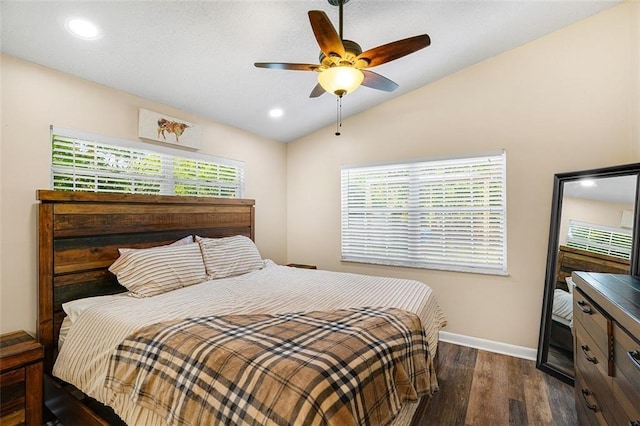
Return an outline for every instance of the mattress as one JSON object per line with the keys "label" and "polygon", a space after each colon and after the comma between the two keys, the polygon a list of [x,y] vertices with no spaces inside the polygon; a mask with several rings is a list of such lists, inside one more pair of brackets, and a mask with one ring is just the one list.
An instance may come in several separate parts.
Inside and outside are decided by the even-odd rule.
{"label": "mattress", "polygon": [[[154,425],[165,423],[155,413],[130,403],[124,395],[113,393],[104,386],[109,357],[122,340],[139,328],[162,321],[197,316],[236,314],[275,314],[321,310],[325,311],[365,306],[398,308],[416,313],[423,324],[433,360],[437,347],[438,331],[446,324],[446,320],[430,287],[422,283],[410,280],[284,267],[267,260],[263,269],[240,276],[209,281],[148,298],[136,298],[124,295],[100,299],[99,303],[82,303],[82,309],[73,313],[73,320],[54,366],[53,374],[63,380],[74,385],[86,394],[111,407],[127,424]],[[403,410],[401,416],[410,418]],[[73,305],[65,308],[72,311]]]}

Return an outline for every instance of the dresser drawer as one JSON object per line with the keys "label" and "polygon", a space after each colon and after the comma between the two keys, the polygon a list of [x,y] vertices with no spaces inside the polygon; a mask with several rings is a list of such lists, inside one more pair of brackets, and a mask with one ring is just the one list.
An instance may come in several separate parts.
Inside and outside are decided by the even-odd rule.
{"label": "dresser drawer", "polygon": [[[575,327],[576,351],[574,355],[576,366],[576,371],[580,371],[582,379],[580,383],[581,388],[575,387],[580,394],[577,393],[576,399],[580,398],[583,402],[587,401],[598,408],[590,410],[600,413],[609,424],[616,424],[616,402],[612,394],[611,389],[613,378],[608,375],[608,360],[604,353],[597,347],[589,334],[579,325]],[[591,395],[582,395],[582,389],[588,389]]]}
{"label": "dresser drawer", "polygon": [[577,415],[580,425],[585,426],[590,425],[594,426],[607,425],[607,422],[604,416],[599,399],[603,396],[601,390],[595,390],[589,386],[586,382],[579,369],[576,369],[575,386],[575,398]]}
{"label": "dresser drawer", "polygon": [[614,359],[615,365],[614,392],[614,396],[622,409],[620,413],[622,417],[619,419],[622,424],[629,424],[630,421],[636,421],[640,422],[640,342],[634,339],[616,324],[614,324]]}
{"label": "dresser drawer", "polygon": [[608,354],[608,320],[589,298],[587,297],[578,288],[573,293],[573,308],[574,326],[581,325],[587,332],[602,353]]}
{"label": "dresser drawer", "polygon": [[[576,348],[574,356],[576,367],[580,369],[585,377],[591,381],[597,380],[608,383],[612,378],[608,375],[608,361],[606,356],[594,342],[590,335],[579,325],[574,328],[576,343]],[[595,378],[591,379],[592,375]]]}
{"label": "dresser drawer", "polygon": [[26,376],[24,367],[15,370],[6,372],[0,374],[0,424],[5,425],[17,425],[24,424],[25,420],[25,407],[26,387],[25,380]]}

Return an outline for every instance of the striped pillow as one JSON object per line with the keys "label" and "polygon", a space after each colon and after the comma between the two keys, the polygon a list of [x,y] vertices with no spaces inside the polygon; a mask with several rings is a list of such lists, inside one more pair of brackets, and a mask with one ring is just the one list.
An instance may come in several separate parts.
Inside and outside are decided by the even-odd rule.
{"label": "striped pillow", "polygon": [[[160,246],[154,246],[156,247],[177,246],[189,244],[194,243],[194,240],[193,235],[189,235],[181,239],[169,244]],[[118,250],[120,255],[121,255],[129,251],[135,250],[139,250],[138,249],[132,248],[119,248]]]}
{"label": "striped pillow", "polygon": [[238,235],[238,236],[219,238],[203,238],[196,235],[196,240],[200,245],[207,273],[210,279],[216,279],[239,275],[264,268],[264,262],[257,248],[252,240],[244,236]]}
{"label": "striped pillow", "polygon": [[207,277],[200,248],[197,243],[178,246],[164,246],[147,249],[133,250],[127,252],[122,255],[110,266],[109,270],[116,275],[119,283],[128,289],[134,297],[149,297],[180,288],[206,281]]}

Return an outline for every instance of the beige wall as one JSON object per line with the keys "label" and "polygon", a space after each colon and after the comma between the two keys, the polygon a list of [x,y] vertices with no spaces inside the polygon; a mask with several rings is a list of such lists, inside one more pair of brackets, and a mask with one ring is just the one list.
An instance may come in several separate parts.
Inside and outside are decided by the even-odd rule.
{"label": "beige wall", "polygon": [[[434,289],[449,320],[446,330],[454,333],[532,348],[537,346],[547,249],[553,177],[554,173],[616,165],[640,160],[638,146],[638,54],[639,48],[637,3],[626,3],[526,45],[466,69],[345,121],[340,138],[334,136],[332,126],[288,145],[287,208],[287,258],[289,262],[311,263],[327,269],[378,275],[399,276],[424,281]],[[340,165],[490,151],[502,148],[507,150],[508,208],[508,277],[346,263],[340,261]],[[357,92],[343,101],[345,108],[357,99]]]}
{"label": "beige wall", "polygon": [[203,127],[203,146],[199,152],[244,161],[246,172],[246,186],[245,197],[256,199],[256,242],[263,256],[281,262],[285,260],[285,214],[286,146],[257,136],[121,92],[7,56],[1,56],[1,69],[2,98],[0,178],[2,203],[0,209],[1,254],[0,263],[0,332],[22,329],[35,332],[37,305],[36,287],[37,279],[36,250],[36,190],[50,188],[50,125],[131,140],[137,140],[138,109],[142,107],[186,119]]}

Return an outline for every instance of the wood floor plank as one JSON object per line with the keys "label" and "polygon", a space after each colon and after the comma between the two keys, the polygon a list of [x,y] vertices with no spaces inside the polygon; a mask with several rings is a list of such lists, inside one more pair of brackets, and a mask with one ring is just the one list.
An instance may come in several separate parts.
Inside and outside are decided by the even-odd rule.
{"label": "wood floor plank", "polygon": [[509,418],[509,397],[508,395],[509,387],[507,361],[507,357],[503,355],[493,354],[483,351],[479,351],[477,357],[476,366],[474,372],[471,391],[465,424],[472,425],[497,425]]}
{"label": "wood floor plank", "polygon": [[477,350],[472,348],[449,344],[441,344],[438,349],[437,373],[440,390],[424,406],[424,411],[416,416],[421,419],[416,425],[445,425],[460,426],[464,425],[476,360]]}
{"label": "wood floor plank", "polygon": [[542,371],[538,374],[534,373],[526,376],[524,380],[525,384],[525,397],[527,410],[529,418],[532,424],[543,425],[553,425],[553,420],[547,392],[546,385],[544,381]]}
{"label": "wood floor plank", "polygon": [[528,371],[525,360],[513,357],[506,357],[508,376],[508,384],[509,388],[508,392],[509,402],[509,425],[528,425],[528,418],[525,400],[525,392],[523,382],[522,380],[512,380],[516,377],[521,377]]}
{"label": "wood floor plank", "polygon": [[[507,375],[510,377],[519,377],[524,376],[525,373],[523,367],[522,359],[510,356],[506,357],[507,367]],[[508,380],[509,392],[509,398],[519,401],[524,402],[524,389],[522,386],[522,382],[518,380]]]}

